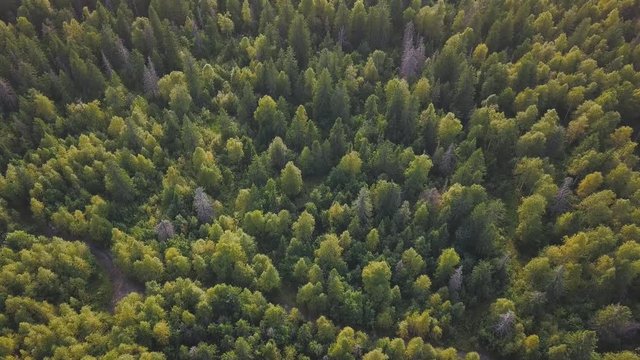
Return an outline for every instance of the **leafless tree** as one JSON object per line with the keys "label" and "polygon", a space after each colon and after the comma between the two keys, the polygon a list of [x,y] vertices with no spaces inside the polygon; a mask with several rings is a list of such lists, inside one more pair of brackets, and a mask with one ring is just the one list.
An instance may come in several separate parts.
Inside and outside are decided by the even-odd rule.
{"label": "leafless tree", "polygon": [[130,53],[129,51],[124,44],[122,40],[123,39],[117,38],[116,43],[116,48],[118,57],[122,68],[128,69],[131,65],[130,57]]}
{"label": "leafless tree", "polygon": [[455,148],[453,144],[450,144],[446,151],[442,155],[439,160],[438,165],[439,169],[445,176],[449,176],[455,168],[456,162],[455,152]]}
{"label": "leafless tree", "polygon": [[526,293],[529,301],[533,304],[543,304],[547,301],[547,297],[545,292],[537,291],[531,291]]}
{"label": "leafless tree", "polygon": [[414,78],[419,74],[421,69],[424,64],[426,58],[425,53],[424,43],[422,38],[415,39],[415,31],[413,23],[409,22],[405,28],[403,42],[403,49],[401,61],[400,72],[401,75],[404,79],[409,80]]}
{"label": "leafless tree", "polygon": [[347,38],[346,33],[344,26],[341,26],[339,30],[337,36],[337,43],[341,49],[345,46],[347,42]]}
{"label": "leafless tree", "polygon": [[421,194],[421,198],[426,201],[429,206],[432,207],[439,208],[441,204],[442,200],[442,197],[440,193],[437,188],[431,188],[426,190]]}
{"label": "leafless tree", "polygon": [[170,221],[165,219],[161,221],[157,224],[155,228],[155,232],[157,236],[159,241],[164,242],[171,238],[175,235],[175,233],[173,225]]}
{"label": "leafless tree", "polygon": [[554,201],[552,207],[553,212],[557,214],[563,213],[571,209],[571,204],[570,202],[572,193],[571,188],[574,179],[570,177],[566,177],[563,182],[563,183],[554,197]]}
{"label": "leafless tree", "polygon": [[211,200],[202,187],[198,187],[195,192],[194,197],[193,204],[198,220],[203,223],[207,223],[211,221],[214,216],[214,212]]}
{"label": "leafless tree", "polygon": [[564,278],[565,270],[563,264],[554,269],[553,276],[549,285],[548,291],[552,296],[556,298],[562,295],[564,288]]}
{"label": "leafless tree", "polygon": [[516,317],[515,313],[511,310],[508,311],[500,315],[497,323],[495,326],[495,330],[496,334],[502,337],[506,336],[512,332],[516,321]]}
{"label": "leafless tree", "polygon": [[363,223],[367,223],[372,215],[372,206],[370,194],[369,190],[364,186],[359,192],[358,196],[354,203],[355,209],[360,221]]}
{"label": "leafless tree", "polygon": [[457,298],[458,294],[462,287],[463,277],[463,265],[461,265],[454,271],[450,278],[449,283],[449,291]]}
{"label": "leafless tree", "polygon": [[113,75],[113,69],[111,65],[111,64],[106,56],[102,50],[101,53],[101,54],[103,66],[106,74],[110,77]]}
{"label": "leafless tree", "polygon": [[145,94],[149,97],[155,97],[158,95],[159,91],[158,83],[159,79],[155,69],[155,67],[150,57],[148,59],[148,65],[144,67],[143,76],[143,86]]}
{"label": "leafless tree", "polygon": [[14,90],[10,83],[4,79],[0,78],[0,103],[3,109],[7,111],[11,111],[17,109],[18,105],[18,99]]}

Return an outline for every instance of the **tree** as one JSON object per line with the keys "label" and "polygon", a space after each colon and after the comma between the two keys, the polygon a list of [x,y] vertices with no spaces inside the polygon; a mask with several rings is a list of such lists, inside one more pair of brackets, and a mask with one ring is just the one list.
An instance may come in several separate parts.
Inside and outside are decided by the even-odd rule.
{"label": "tree", "polygon": [[395,183],[384,180],[379,180],[373,187],[371,194],[374,210],[382,217],[388,217],[393,216],[400,205],[401,196],[400,191],[400,187]]}
{"label": "tree", "polygon": [[6,112],[13,111],[17,109],[18,103],[18,99],[16,94],[11,84],[4,79],[0,78],[0,101],[1,109]]}
{"label": "tree", "polygon": [[336,85],[335,89],[332,94],[331,98],[332,110],[332,117],[336,119],[340,119],[344,121],[349,122],[351,117],[351,111],[350,98],[347,90],[343,82]]}
{"label": "tree", "polygon": [[354,177],[360,173],[362,165],[362,160],[361,160],[358,152],[352,151],[342,157],[337,167],[340,171],[350,177]]}
{"label": "tree", "polygon": [[615,305],[609,305],[597,311],[593,320],[594,327],[597,332],[599,341],[609,346],[617,346],[626,339],[631,339],[640,329],[640,323],[634,321],[631,310],[626,306],[617,304]]}
{"label": "tree", "polygon": [[408,272],[412,279],[417,276],[423,269],[425,267],[425,263],[421,255],[413,248],[409,248],[402,253],[401,261],[403,269]]}
{"label": "tree", "polygon": [[240,162],[244,158],[244,154],[243,145],[242,141],[236,138],[229,138],[226,143],[226,151],[229,158],[231,162],[236,164]]}
{"label": "tree", "polygon": [[136,191],[134,182],[127,172],[115,163],[112,162],[107,165],[107,170],[104,181],[107,192],[109,192],[113,199],[119,202],[124,203],[130,202],[134,199]]}
{"label": "tree", "polygon": [[297,151],[300,151],[305,145],[313,143],[313,141],[317,139],[318,135],[318,131],[313,121],[309,121],[305,107],[301,104],[297,109],[286,134],[287,143],[291,145],[291,147]]}
{"label": "tree", "polygon": [[358,358],[362,356],[362,347],[366,339],[366,335],[360,332],[356,332],[350,327],[345,327],[340,332],[336,338],[335,342],[330,345],[328,352],[329,358],[334,359],[347,359]]}
{"label": "tree", "polygon": [[366,292],[370,297],[371,300],[379,306],[385,305],[391,298],[391,289],[390,284],[391,274],[391,270],[388,264],[384,261],[371,261],[362,269],[362,281]]}
{"label": "tree", "polygon": [[293,49],[299,68],[304,69],[307,67],[311,51],[311,46],[310,33],[304,16],[300,14],[296,14],[289,28],[288,38],[290,45]]}
{"label": "tree", "polygon": [[452,144],[459,135],[463,128],[462,124],[459,119],[457,119],[453,113],[447,113],[447,115],[441,119],[438,123],[437,132],[437,136],[439,144],[443,147],[447,147]]}
{"label": "tree", "polygon": [[305,210],[301,213],[299,217],[292,227],[293,233],[296,238],[302,241],[311,241],[313,233],[315,226],[315,219],[310,213]]}
{"label": "tree", "polygon": [[414,102],[408,88],[408,86],[405,80],[391,79],[385,87],[386,102],[387,106],[386,113],[386,117],[388,121],[388,136],[391,141],[403,144],[410,144],[415,137],[416,122],[415,120],[416,116]]}
{"label": "tree", "polygon": [[463,185],[482,184],[487,171],[485,163],[484,152],[480,149],[476,149],[465,162],[461,163],[455,172],[452,177],[452,182],[459,183]]}
{"label": "tree", "polygon": [[276,102],[270,96],[266,95],[258,100],[258,105],[254,113],[254,118],[258,125],[257,143],[264,149],[268,141],[277,136],[284,136],[286,126],[284,116],[277,106]]}
{"label": "tree", "polygon": [[289,151],[287,147],[284,143],[280,137],[275,137],[269,146],[268,151],[269,159],[273,168],[277,170],[281,169],[285,164],[287,160]]}
{"label": "tree", "polygon": [[521,250],[532,253],[543,247],[547,243],[547,239],[543,222],[543,217],[546,212],[547,202],[543,196],[536,194],[524,199],[518,209],[518,217],[519,221],[516,230],[516,243]]}
{"label": "tree", "polygon": [[265,271],[261,274],[257,280],[257,288],[261,291],[265,293],[270,293],[280,288],[281,280],[278,272],[273,265],[269,265]]}
{"label": "tree", "polygon": [[359,44],[362,42],[365,36],[366,26],[367,13],[366,9],[362,0],[357,0],[354,4],[349,16],[350,34],[350,43],[354,45]]}
{"label": "tree", "polygon": [[159,78],[156,72],[155,67],[153,63],[149,57],[148,61],[148,65],[144,67],[143,80],[143,86],[145,93],[150,99],[159,95],[159,89],[158,84]]}
{"label": "tree", "polygon": [[316,263],[323,269],[327,271],[334,269],[341,271],[345,269],[346,265],[342,257],[343,250],[336,235],[331,234],[325,236],[324,240],[321,241],[319,248],[315,250]]}
{"label": "tree", "polygon": [[293,197],[297,195],[301,192],[303,184],[302,175],[301,171],[291,162],[288,162],[284,168],[281,172],[280,179],[280,184],[282,189],[284,193],[291,197]]}
{"label": "tree", "polygon": [[364,224],[368,224],[369,221],[372,215],[372,203],[370,193],[368,188],[364,187],[359,190],[358,196],[354,202],[353,206],[360,221]]}
{"label": "tree", "polygon": [[413,23],[409,22],[405,27],[403,41],[403,46],[401,59],[400,72],[401,76],[406,80],[409,81],[415,78],[420,72],[426,58],[425,53],[424,42],[422,38],[415,39],[415,32]]}
{"label": "tree", "polygon": [[429,172],[434,164],[428,156],[423,154],[416,157],[411,162],[405,172],[405,184],[406,192],[411,196],[417,196],[423,189],[427,182]]}
{"label": "tree", "polygon": [[200,222],[207,223],[211,221],[214,217],[214,213],[212,204],[211,200],[202,187],[198,187],[195,192],[193,202],[193,206],[196,212],[197,217]]}
{"label": "tree", "polygon": [[324,132],[328,131],[332,125],[332,108],[331,100],[333,93],[333,89],[331,76],[328,70],[326,68],[322,70],[313,91],[313,115],[319,126]]}
{"label": "tree", "polygon": [[175,235],[175,231],[173,225],[170,221],[165,219],[161,221],[156,225],[155,230],[157,237],[158,235],[158,240],[164,242],[171,238]]}
{"label": "tree", "polygon": [[457,253],[452,247],[447,249],[443,250],[439,257],[438,257],[436,270],[435,277],[440,281],[448,280],[453,273],[455,268],[460,262],[460,257]]}
{"label": "tree", "polygon": [[247,257],[238,235],[230,232],[225,232],[216,245],[215,250],[211,258],[211,267],[217,279],[222,282],[226,282],[232,280],[234,273],[246,263]]}
{"label": "tree", "polygon": [[377,348],[365,354],[362,359],[365,360],[386,360],[390,358],[387,355],[383,353],[381,349]]}

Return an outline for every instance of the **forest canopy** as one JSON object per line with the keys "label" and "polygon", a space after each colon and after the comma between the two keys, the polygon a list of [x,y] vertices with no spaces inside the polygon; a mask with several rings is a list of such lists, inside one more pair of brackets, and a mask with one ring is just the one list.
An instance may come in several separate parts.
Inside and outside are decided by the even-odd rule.
{"label": "forest canopy", "polygon": [[640,177],[637,145],[640,111],[640,0],[273,0],[1,0],[0,9],[0,357],[11,359],[438,359],[640,360]]}

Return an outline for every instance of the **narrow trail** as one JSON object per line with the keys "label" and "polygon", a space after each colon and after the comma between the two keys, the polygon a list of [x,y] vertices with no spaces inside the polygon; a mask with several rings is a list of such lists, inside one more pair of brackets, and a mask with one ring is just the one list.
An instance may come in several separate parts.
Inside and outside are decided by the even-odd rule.
{"label": "narrow trail", "polygon": [[129,278],[114,262],[113,256],[110,250],[102,248],[91,242],[85,239],[70,239],[57,231],[52,226],[37,230],[37,235],[48,237],[59,237],[67,241],[77,241],[86,245],[96,260],[98,265],[106,275],[111,287],[111,299],[109,303],[109,311],[113,313],[118,302],[127,295],[133,292],[144,294],[145,289],[143,285]]}
{"label": "narrow trail", "polygon": [[128,278],[120,268],[116,265],[114,263],[113,257],[110,251],[101,248],[89,242],[84,242],[90,250],[99,265],[107,275],[111,284],[112,292],[112,297],[109,306],[110,311],[113,312],[118,302],[127,295],[133,292],[144,293],[144,286]]}

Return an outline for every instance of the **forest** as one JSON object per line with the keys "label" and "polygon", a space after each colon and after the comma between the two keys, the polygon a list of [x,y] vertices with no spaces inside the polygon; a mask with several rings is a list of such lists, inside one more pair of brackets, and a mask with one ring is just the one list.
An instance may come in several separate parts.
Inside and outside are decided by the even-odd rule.
{"label": "forest", "polygon": [[637,143],[640,126],[640,0],[0,0],[0,357],[4,359],[92,359],[455,360],[640,360],[640,160]]}

